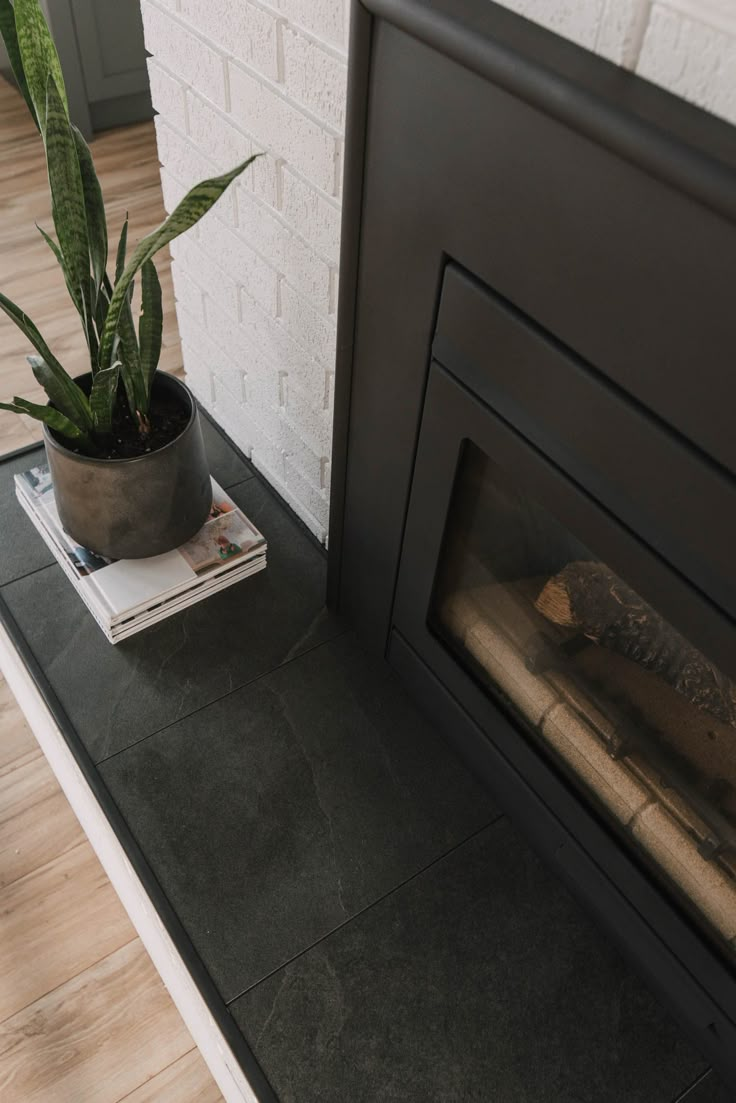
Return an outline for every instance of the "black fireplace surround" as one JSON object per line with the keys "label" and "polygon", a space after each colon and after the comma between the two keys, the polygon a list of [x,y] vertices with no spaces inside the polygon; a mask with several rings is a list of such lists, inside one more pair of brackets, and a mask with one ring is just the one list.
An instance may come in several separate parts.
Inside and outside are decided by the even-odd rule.
{"label": "black fireplace surround", "polygon": [[736,672],[736,129],[485,0],[371,0],[353,5],[339,328],[329,596],[374,651],[383,655],[513,819],[628,955],[736,1091],[736,972],[734,958],[566,770],[531,737],[510,701],[490,691],[432,622],[440,562],[462,463],[473,448],[598,555],[730,679]]}

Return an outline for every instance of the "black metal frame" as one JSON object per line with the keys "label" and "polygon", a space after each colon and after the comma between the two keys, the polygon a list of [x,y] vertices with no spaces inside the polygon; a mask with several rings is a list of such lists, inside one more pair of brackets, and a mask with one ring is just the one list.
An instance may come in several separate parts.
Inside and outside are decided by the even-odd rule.
{"label": "black metal frame", "polygon": [[[513,453],[514,473],[555,497],[560,517],[732,673],[735,593],[728,568],[734,545],[736,438],[730,427],[735,387],[731,367],[736,331],[730,277],[736,258],[736,133],[732,128],[484,0],[370,0],[354,4],[338,349],[337,397],[330,546],[330,602],[348,616],[368,645],[385,655],[509,812],[655,987],[724,1077],[736,1086],[736,977],[726,960],[567,781],[427,629],[427,614],[460,442],[472,436],[493,456]],[[605,442],[576,439],[568,415],[571,404],[602,412],[610,440],[623,431],[646,468],[606,464]],[[544,405],[542,364],[562,380],[566,401]],[[686,482],[674,498],[665,491],[680,471]],[[457,325],[445,309],[455,294]],[[478,373],[491,360],[499,370]]]}
{"label": "black metal frame", "polygon": [[[450,364],[459,374],[432,360],[396,593],[389,661],[416,685],[418,698],[427,708],[438,683],[459,707],[446,728],[507,813],[525,829],[592,908],[612,924],[617,938],[634,939],[638,961],[658,974],[661,989],[681,1001],[685,1021],[699,1033],[700,1045],[714,1049],[711,1036],[715,1030],[736,1073],[736,986],[718,953],[710,949],[674,900],[665,899],[634,853],[617,839],[615,830],[582,799],[579,790],[520,731],[519,722],[489,695],[430,625],[435,581],[456,478],[465,442],[472,442],[512,477],[516,488],[537,499],[591,549],[604,548],[608,562],[646,594],[665,595],[694,614],[694,623],[702,628],[711,610],[677,575],[585,493],[513,426],[469,391],[462,363]],[[693,980],[678,974],[684,961]]]}

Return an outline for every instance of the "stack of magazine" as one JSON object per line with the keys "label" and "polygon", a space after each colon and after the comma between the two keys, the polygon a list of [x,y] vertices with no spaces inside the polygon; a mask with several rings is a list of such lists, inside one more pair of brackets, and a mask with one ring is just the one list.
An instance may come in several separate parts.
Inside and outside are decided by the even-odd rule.
{"label": "stack of magazine", "polygon": [[109,640],[115,643],[265,568],[267,547],[265,539],[232,500],[213,479],[213,505],[208,518],[200,532],[175,551],[145,559],[111,560],[80,546],[64,531],[56,509],[49,467],[45,464],[15,476],[16,494],[25,511]]}

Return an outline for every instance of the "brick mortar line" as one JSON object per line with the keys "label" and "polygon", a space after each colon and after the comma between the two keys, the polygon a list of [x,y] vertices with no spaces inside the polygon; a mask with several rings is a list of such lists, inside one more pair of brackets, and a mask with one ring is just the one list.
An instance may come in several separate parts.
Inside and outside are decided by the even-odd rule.
{"label": "brick mortar line", "polygon": [[[285,283],[288,288],[295,293],[301,304],[318,315],[319,320],[329,326],[332,335],[337,338],[338,330],[334,312],[324,313],[316,308],[311,300],[285,276],[271,266],[278,280],[277,294],[280,290],[280,283]],[[212,265],[226,277],[232,281],[238,290],[243,290],[267,315],[268,312],[249,290],[243,281],[232,275],[217,257],[212,256],[203,239],[194,239],[194,245],[201,250]],[[334,363],[327,364],[319,356],[315,356],[295,338],[294,340],[309,359],[322,366],[326,372],[334,371]],[[277,307],[277,312],[267,316],[277,322],[283,316]],[[207,296],[210,292],[197,281],[192,280]],[[172,255],[173,264],[180,266],[181,262],[178,257]],[[287,333],[291,334],[286,325],[280,326]],[[238,239],[246,240],[242,233]]]}
{"label": "brick mortar line", "polygon": [[[340,130],[318,116],[302,103],[289,95],[283,87],[259,70],[250,66],[186,21],[178,11],[162,7],[154,0],[145,0],[146,4],[196,38],[228,64],[235,66],[260,83],[268,90],[323,130],[328,137],[343,140],[345,130]],[[226,79],[226,86],[229,93],[229,79]]]}
{"label": "brick mortar line", "polygon": [[[342,209],[342,202],[336,195],[326,192],[315,183],[309,179],[289,161],[257,137],[237,120],[231,112],[226,112],[218,105],[212,101],[199,89],[190,84],[185,83],[183,78],[172,72],[154,56],[157,65],[169,76],[178,82],[195,97],[204,101],[206,107],[218,115],[222,121],[228,123],[232,128],[271,155],[276,161],[280,161],[288,170],[292,174],[320,198],[327,202],[338,214]],[[160,116],[170,125],[168,118],[164,115]],[[342,144],[343,138],[334,139]],[[277,208],[272,208],[278,214]]]}
{"label": "brick mortar line", "polygon": [[[302,36],[310,40],[326,52],[333,54],[336,60],[347,62],[347,47],[338,45],[321,37],[315,32],[306,27],[298,20],[288,15],[280,9],[272,6],[262,0],[246,0],[247,4],[271,16],[283,25],[294,27]],[[186,23],[186,18],[177,7],[175,11]]]}
{"label": "brick mortar line", "polygon": [[[298,496],[287,483],[286,471],[283,477],[277,474],[265,461],[261,460],[260,451],[254,446],[251,450],[250,461],[276,490],[283,496],[287,503],[309,528],[322,545],[326,546],[328,536],[327,527],[327,518],[325,524],[317,518],[312,511]],[[267,434],[263,433],[273,448],[291,461],[291,455],[270,440]],[[327,507],[329,513],[329,499],[328,495],[323,496],[317,491]],[[212,405],[216,409],[218,404],[216,397],[212,397]],[[224,388],[230,398],[230,392]]]}
{"label": "brick mortar line", "polygon": [[[259,206],[263,208],[286,230],[316,257],[330,269],[336,269],[337,265],[334,259],[329,259],[309,241],[294,227],[284,219],[282,215],[249,189],[247,193]],[[262,255],[258,250],[247,238],[239,227],[235,227],[227,223],[220,217],[215,207],[215,215],[218,221],[241,240],[278,275],[284,275],[274,265],[272,260]],[[161,114],[160,119],[174,134],[193,148],[212,168],[217,174],[221,171],[208,155],[202,152],[189,135],[185,134]],[[180,187],[186,187],[169,166],[159,162]],[[311,304],[315,303],[302,293],[303,297]],[[313,304],[313,308],[319,313],[320,309]],[[330,317],[329,310],[324,317]]]}
{"label": "brick mortar line", "polygon": [[[273,448],[279,450],[289,461],[306,484],[327,504],[326,488],[322,486],[316,486],[313,480],[304,470],[298,461],[297,455],[287,447],[274,441],[269,433],[261,425],[256,426]],[[224,379],[219,379],[220,385],[227,393],[239,409],[244,405],[232,391]],[[271,412],[284,419],[293,431],[293,426],[280,411],[284,407],[268,407]],[[329,457],[325,456],[321,453],[316,453],[310,448],[315,458],[321,465],[324,460],[329,461]],[[250,416],[245,409],[244,413],[246,417]],[[215,374],[215,382],[219,380]]]}
{"label": "brick mortar line", "polygon": [[328,41],[322,38],[315,32],[306,27],[296,19],[288,15],[280,9],[271,6],[262,0],[246,0],[247,4],[270,15],[283,26],[293,27],[298,33],[315,44],[326,53],[330,54],[337,60],[347,64],[347,48]]}
{"label": "brick mortar line", "polygon": [[[190,324],[212,342],[224,356],[232,370],[241,372],[244,370],[236,364],[230,352],[209,329],[206,324],[203,328],[184,303],[177,300],[177,306],[189,320]],[[240,323],[236,323],[242,332],[242,339],[245,346],[261,356],[276,374],[284,370],[262,346],[250,337]],[[296,381],[292,380],[293,387],[299,396],[305,398],[305,405],[316,417],[323,417],[327,411],[322,401],[315,404],[307,391]],[[312,452],[316,459],[322,459],[322,448],[316,448],[306,439],[301,442]],[[186,272],[191,281],[205,297],[208,293]],[[313,362],[327,375],[331,371],[312,358]],[[290,417],[287,422],[293,431],[297,433],[298,427]],[[214,379],[218,378],[217,372],[207,366],[207,371]],[[310,481],[304,472],[301,472],[307,481]],[[277,408],[273,407],[274,412],[278,412]],[[268,434],[264,431],[269,440]]]}
{"label": "brick mortar line", "polygon": [[[189,92],[196,98],[202,100],[205,106],[237,132],[258,146],[262,147],[292,175],[319,198],[333,208],[336,213],[342,213],[342,200],[335,195],[328,193],[307,177],[289,161],[261,141],[241,124],[236,118],[206,96],[200,89],[196,88],[183,77],[173,71],[157,56],[151,55],[148,60],[154,62],[156,66],[172,80],[176,82],[184,93]],[[175,130],[178,130],[166,114],[157,112],[165,123]],[[185,109],[188,116],[189,105],[186,95],[184,95]],[[192,142],[192,135],[187,132],[185,136]],[[275,213],[279,213],[278,208],[271,208]]]}
{"label": "brick mortar line", "polygon": [[[235,362],[231,353],[207,326],[205,309],[205,323],[203,327],[184,302],[177,299],[177,308],[181,310],[195,329],[204,335],[222,352],[233,371],[243,371]],[[249,336],[241,322],[233,322],[241,332],[243,344],[264,360],[276,375],[285,369],[274,360],[273,355],[264,349],[261,344]],[[303,397],[305,401],[304,405],[317,417],[323,417],[327,411],[322,401],[315,402],[307,390],[292,378],[292,385],[299,397]],[[316,365],[325,375],[334,374],[331,370],[312,358],[310,362]],[[201,294],[208,295],[184,269],[187,277]],[[322,448],[313,448],[307,440],[303,442],[312,450],[317,458],[321,456]],[[217,378],[217,373],[210,368],[206,369]]]}
{"label": "brick mortar line", "polygon": [[239,58],[234,55],[228,54],[227,59],[228,64],[243,71],[246,75],[258,81],[265,88],[297,111],[321,129],[327,136],[340,141],[344,140],[345,134],[344,128],[340,129],[317,115],[307,106],[302,102],[293,98],[283,87],[255,69]]}
{"label": "brick mortar line", "polygon": [[[223,275],[233,282],[237,289],[244,291],[274,322],[278,322],[283,315],[279,312],[269,315],[267,310],[260,304],[245,284],[229,272],[225,266],[207,250],[203,241],[194,239],[195,248],[199,248],[205,255],[208,261]],[[335,314],[332,312],[324,314],[316,310],[314,306],[307,296],[284,275],[276,272],[279,281],[278,292],[281,283],[285,284],[297,297],[302,305],[313,311],[330,329],[333,336],[336,337],[336,327]],[[294,338],[295,342],[310,360],[320,365],[327,371],[334,371],[334,362],[328,363],[309,352],[301,342]],[[193,282],[206,294],[211,293],[192,277]],[[172,256],[173,262],[178,265],[182,263],[177,256]],[[290,335],[290,330],[282,324],[284,331]],[[185,264],[184,271],[188,270]]]}

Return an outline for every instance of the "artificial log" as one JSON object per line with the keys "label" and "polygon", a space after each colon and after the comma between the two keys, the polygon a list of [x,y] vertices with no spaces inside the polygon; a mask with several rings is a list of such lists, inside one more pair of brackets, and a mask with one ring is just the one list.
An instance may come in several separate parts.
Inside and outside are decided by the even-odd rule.
{"label": "artificial log", "polygon": [[591,561],[580,561],[569,564],[546,583],[535,603],[539,612],[556,625],[577,630],[596,643],[626,657],[659,676],[691,702],[732,727],[736,727],[736,686],[615,574],[602,564]]}

